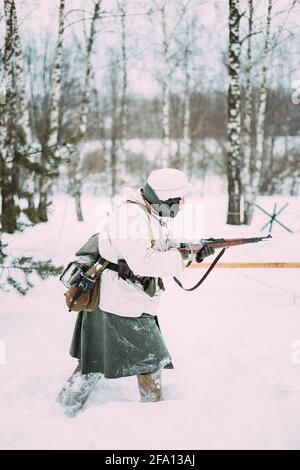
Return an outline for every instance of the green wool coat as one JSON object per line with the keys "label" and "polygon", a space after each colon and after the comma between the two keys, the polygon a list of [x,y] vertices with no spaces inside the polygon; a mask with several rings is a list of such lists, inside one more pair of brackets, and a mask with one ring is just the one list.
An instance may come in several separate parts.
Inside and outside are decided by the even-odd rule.
{"label": "green wool coat", "polygon": [[77,317],[70,352],[71,356],[79,360],[82,374],[93,372],[101,373],[107,378],[113,378],[152,373],[163,368],[173,368],[170,355],[164,341],[158,324],[157,317],[147,314],[143,314],[139,317],[124,317],[102,311],[98,308],[95,312],[80,312]]}

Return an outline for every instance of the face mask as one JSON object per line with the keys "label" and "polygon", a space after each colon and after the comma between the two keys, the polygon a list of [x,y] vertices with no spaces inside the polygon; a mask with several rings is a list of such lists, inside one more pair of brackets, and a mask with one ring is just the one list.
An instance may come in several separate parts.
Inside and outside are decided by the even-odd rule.
{"label": "face mask", "polygon": [[174,218],[178,213],[180,209],[179,204],[181,199],[180,197],[174,198],[170,198],[165,201],[161,201],[148,183],[147,182],[142,190],[142,193],[145,198],[152,206],[159,216],[163,217],[167,217]]}

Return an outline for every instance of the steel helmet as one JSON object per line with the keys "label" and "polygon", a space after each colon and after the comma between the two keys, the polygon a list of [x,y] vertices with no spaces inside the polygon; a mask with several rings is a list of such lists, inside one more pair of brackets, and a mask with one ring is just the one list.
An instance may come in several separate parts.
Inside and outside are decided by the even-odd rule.
{"label": "steel helmet", "polygon": [[192,191],[193,186],[188,181],[187,177],[181,170],[170,168],[165,168],[152,171],[149,176],[145,185],[142,191],[144,197],[154,208],[159,215],[163,217],[175,217],[179,210],[179,200]]}

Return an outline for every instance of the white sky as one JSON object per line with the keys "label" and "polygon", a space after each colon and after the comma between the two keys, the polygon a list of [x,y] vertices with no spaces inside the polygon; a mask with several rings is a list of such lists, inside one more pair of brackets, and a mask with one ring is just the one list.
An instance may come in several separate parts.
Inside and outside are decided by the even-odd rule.
{"label": "white sky", "polygon": [[[157,79],[161,64],[160,56],[161,48],[161,33],[158,14],[154,16],[151,22],[145,17],[145,12],[155,7],[155,0],[129,0],[128,34],[129,62],[129,86],[132,93],[143,94],[147,96],[160,93],[160,85]],[[197,26],[199,34],[195,43],[194,66],[194,76],[200,81],[202,88],[223,88],[227,86],[226,79],[226,70],[223,62],[226,58],[228,28],[227,24],[228,0],[191,0],[191,10],[197,17]],[[45,34],[50,34],[54,46],[56,39],[59,0],[15,0],[21,25],[21,32],[24,44],[31,42],[34,36],[36,40],[36,44],[42,47]],[[116,17],[100,21],[97,28],[98,34],[93,57],[97,80],[101,85],[104,75],[107,71],[107,52],[110,47],[118,47],[120,39],[120,19]],[[283,11],[290,5],[292,0],[274,0],[274,19],[273,26],[274,30],[286,20],[285,26],[299,37],[300,13],[300,0],[289,17]],[[299,39],[290,44],[290,55],[284,59],[291,71],[291,80],[300,79],[299,51]],[[66,29],[65,46],[76,39],[84,46],[83,23],[78,23]],[[93,11],[93,0],[66,0],[66,12],[72,9],[83,9]],[[169,31],[173,28],[180,10],[180,0],[168,0],[169,18]],[[258,21],[256,26],[259,30],[265,18],[268,0],[256,0]],[[116,0],[102,0],[102,10],[110,11],[116,8]],[[70,24],[82,17],[82,12],[74,12],[67,17]],[[254,38],[259,49],[262,42],[262,33]],[[247,1],[241,0],[241,10]],[[286,33],[285,28],[282,32],[282,38]],[[174,84],[180,87],[180,81]],[[89,28],[88,20],[85,27]],[[176,81],[180,78],[177,73]],[[173,49],[175,44],[172,40]]]}

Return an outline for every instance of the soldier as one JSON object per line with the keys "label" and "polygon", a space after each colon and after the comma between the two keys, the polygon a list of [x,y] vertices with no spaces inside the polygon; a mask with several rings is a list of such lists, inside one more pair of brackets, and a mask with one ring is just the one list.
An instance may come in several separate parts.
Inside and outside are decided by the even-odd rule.
{"label": "soldier", "polygon": [[[125,199],[113,212],[104,231],[99,237],[99,250],[102,261],[108,260],[111,264],[102,272],[99,308],[93,312],[79,312],[71,346],[70,354],[79,360],[79,366],[62,391],[58,401],[66,407],[68,416],[75,416],[86,400],[92,387],[101,377],[114,378],[136,375],[141,399],[145,402],[162,400],[161,372],[163,368],[173,368],[172,359],[163,339],[156,315],[161,295],[164,290],[162,278],[169,276],[180,276],[186,264],[186,260],[169,237],[168,220],[175,217],[184,202],[184,197],[193,189],[183,172],[176,169],[167,168],[152,171],[143,188],[137,189],[127,189]],[[210,248],[203,248],[198,252],[189,255],[189,261],[200,262],[215,251]]]}

